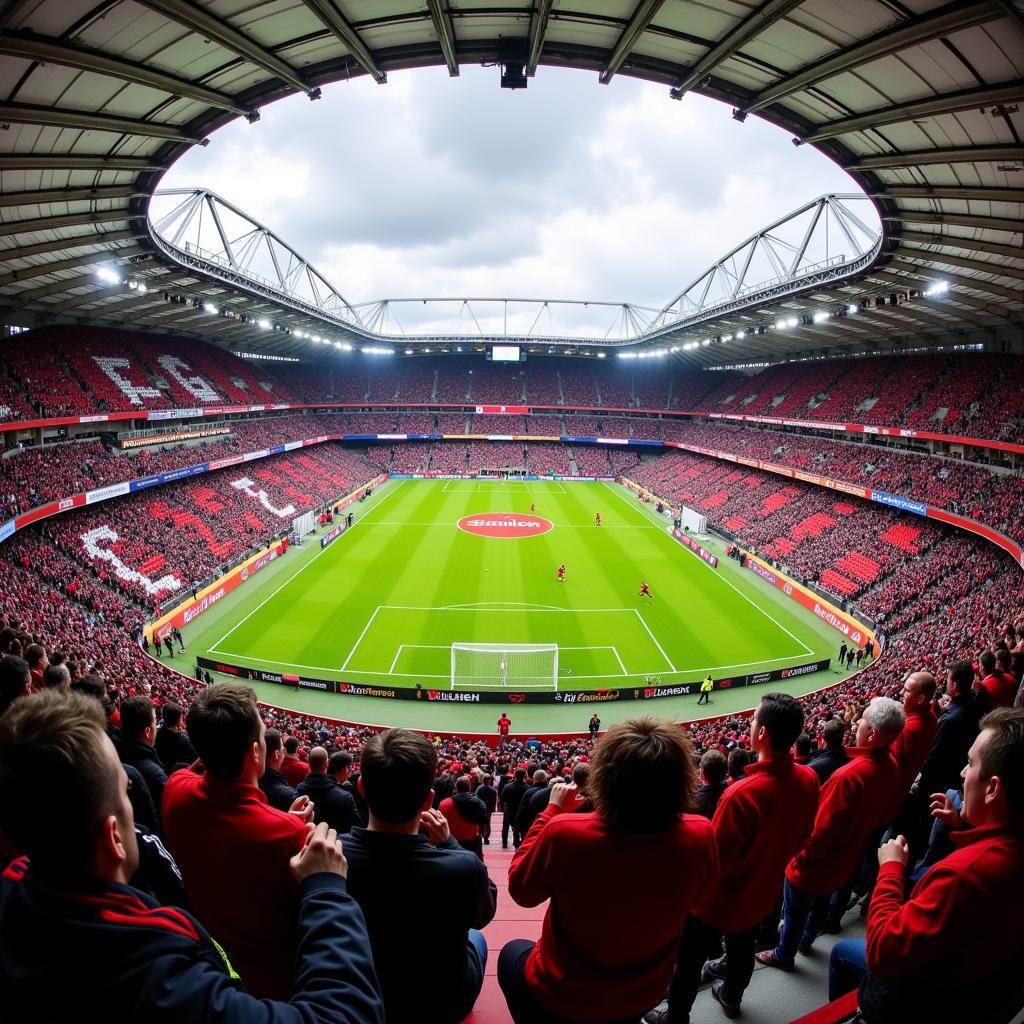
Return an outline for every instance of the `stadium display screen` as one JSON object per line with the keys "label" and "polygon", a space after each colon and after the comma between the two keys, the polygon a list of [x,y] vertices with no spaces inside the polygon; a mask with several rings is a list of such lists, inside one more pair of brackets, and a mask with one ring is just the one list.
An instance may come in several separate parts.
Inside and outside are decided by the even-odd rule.
{"label": "stadium display screen", "polygon": [[505,362],[519,362],[521,358],[521,350],[520,346],[512,345],[493,345],[490,351],[492,361]]}

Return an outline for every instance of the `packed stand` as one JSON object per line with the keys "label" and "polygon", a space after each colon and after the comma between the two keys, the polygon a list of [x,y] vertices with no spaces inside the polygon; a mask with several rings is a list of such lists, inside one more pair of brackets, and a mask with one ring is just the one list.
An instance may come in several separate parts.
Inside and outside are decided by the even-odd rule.
{"label": "packed stand", "polygon": [[787,466],[924,502],[980,521],[1018,539],[1024,538],[1024,505],[1021,501],[1021,475],[963,462],[878,446],[743,427],[695,423],[671,425],[672,440]]}
{"label": "packed stand", "polygon": [[49,540],[103,583],[130,596],[142,606],[152,609],[186,589],[190,584],[214,575],[219,567],[289,529],[293,518],[358,487],[378,473],[378,468],[336,445],[324,445],[241,465],[98,505],[75,516],[55,519],[45,526]]}

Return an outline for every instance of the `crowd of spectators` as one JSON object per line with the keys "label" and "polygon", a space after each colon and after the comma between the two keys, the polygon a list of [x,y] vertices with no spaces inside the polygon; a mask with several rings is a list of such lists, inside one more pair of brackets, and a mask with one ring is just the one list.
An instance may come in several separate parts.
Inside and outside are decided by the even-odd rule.
{"label": "crowd of spectators", "polygon": [[475,356],[447,354],[436,363],[425,359],[366,361],[358,354],[335,353],[300,364],[252,364],[218,347],[187,339],[163,339],[144,334],[87,327],[54,327],[32,332],[39,344],[9,343],[0,351],[0,421],[138,409],[187,408],[225,404],[411,402],[562,405],[567,407],[665,409],[892,425],[1005,440],[1019,440],[1024,422],[1024,398],[1016,387],[1020,357],[994,353],[936,353],[782,363],[751,373],[736,370],[698,372],[660,363],[621,365],[619,361],[536,357],[524,366],[488,363]]}
{"label": "crowd of spectators", "polygon": [[670,425],[671,440],[782,465],[930,504],[980,521],[1018,539],[1024,539],[1024,505],[1021,501],[1021,474],[910,451],[769,430],[712,423],[675,423]]}
{"label": "crowd of spectators", "polygon": [[370,480],[379,470],[347,449],[327,444],[210,473],[82,510],[79,515],[55,519],[43,526],[48,541],[104,584],[123,592],[144,606],[152,609],[190,584],[214,575],[218,568],[278,534],[288,532],[294,517],[317,508]]}

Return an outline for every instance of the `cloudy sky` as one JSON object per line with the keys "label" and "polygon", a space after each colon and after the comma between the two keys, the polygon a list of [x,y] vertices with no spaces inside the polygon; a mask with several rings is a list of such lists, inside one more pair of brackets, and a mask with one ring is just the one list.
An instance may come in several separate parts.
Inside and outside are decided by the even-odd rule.
{"label": "cloudy sky", "polygon": [[[497,69],[465,68],[456,80],[440,68],[394,73],[383,87],[364,80],[327,87],[318,103],[297,96],[263,108],[259,123],[236,122],[214,135],[208,148],[193,150],[166,175],[161,187],[206,186],[250,213],[304,255],[352,302],[399,296],[511,296],[610,300],[660,308],[735,244],[821,193],[859,191],[845,173],[811,148],[794,148],[787,134],[752,116],[743,125],[733,120],[727,106],[694,95],[672,102],[667,89],[619,77],[609,86],[599,85],[595,74],[542,67],[526,91],[500,90]],[[560,331],[574,327],[602,334],[618,313],[569,307],[544,311],[538,329]],[[456,303],[448,311],[396,306],[399,325],[419,328],[432,316],[469,317]],[[536,308],[518,314],[532,321]]]}

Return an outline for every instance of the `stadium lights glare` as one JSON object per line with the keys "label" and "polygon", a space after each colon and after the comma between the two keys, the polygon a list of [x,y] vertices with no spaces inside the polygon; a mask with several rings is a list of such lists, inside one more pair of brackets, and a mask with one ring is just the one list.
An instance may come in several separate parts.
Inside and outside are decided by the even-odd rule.
{"label": "stadium lights glare", "polygon": [[831,316],[830,312],[826,311],[818,311],[813,314],[812,320],[816,324],[827,321]]}
{"label": "stadium lights glare", "polygon": [[600,352],[602,353],[598,353],[597,358],[602,359],[606,358],[606,353]]}
{"label": "stadium lights glare", "polygon": [[711,342],[709,338],[706,338],[701,341],[702,346],[709,346]]}
{"label": "stadium lights glare", "polygon": [[924,291],[923,294],[926,297],[933,297],[943,295],[947,293],[949,289],[948,282],[943,281],[939,281]]}
{"label": "stadium lights glare", "polygon": [[859,311],[859,307],[855,304],[852,303],[847,306],[846,311],[848,315],[852,316],[856,315]]}
{"label": "stadium lights glare", "polygon": [[723,343],[727,343],[733,339],[733,336],[727,334],[722,337],[721,340]]}
{"label": "stadium lights glare", "polygon": [[145,294],[148,290],[148,287],[142,282],[134,280],[129,280],[128,285],[131,290],[137,291],[141,294]]}
{"label": "stadium lights glare", "polygon": [[313,335],[312,334],[311,339],[313,342],[318,343],[322,340],[320,336],[318,335]]}
{"label": "stadium lights glare", "polygon": [[349,352],[353,351],[353,345],[346,343],[342,343],[341,346],[342,350]]}
{"label": "stadium lights glare", "polygon": [[270,321],[264,318],[262,318],[257,321],[257,325],[260,329],[265,330],[270,329],[271,325]]}
{"label": "stadium lights glare", "polygon": [[741,340],[745,339],[746,335],[745,331],[739,330],[735,336],[737,340]]}
{"label": "stadium lights glare", "polygon": [[213,315],[217,315],[219,312],[218,308],[212,303],[204,303],[203,308],[204,312]]}
{"label": "stadium lights glare", "polygon": [[96,271],[96,275],[102,283],[111,284],[117,284],[121,283],[121,277],[112,269],[108,267],[101,267]]}
{"label": "stadium lights glare", "polygon": [[414,350],[411,348],[406,348],[405,351],[405,355],[410,355],[414,354]]}

